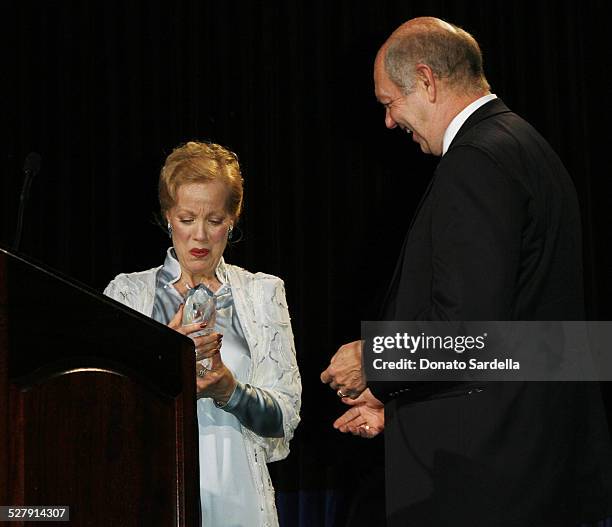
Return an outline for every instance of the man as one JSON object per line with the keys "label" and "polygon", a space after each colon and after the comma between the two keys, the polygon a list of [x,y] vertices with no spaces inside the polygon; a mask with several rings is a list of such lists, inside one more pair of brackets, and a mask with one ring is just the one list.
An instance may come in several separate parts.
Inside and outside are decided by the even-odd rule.
{"label": "man", "polygon": [[[580,216],[574,187],[563,165],[548,143],[525,121],[511,111],[491,92],[483,71],[479,46],[470,34],[437,18],[411,19],[396,30],[378,52],[374,67],[375,94],[385,108],[385,126],[405,130],[424,152],[442,157],[411,223],[383,310],[384,320],[583,320],[583,305]],[[367,383],[362,373],[360,341],[341,346],[321,376],[352,408],[335,422],[336,428],[366,437],[385,432],[387,526],[560,526],[603,518],[612,512],[612,467],[609,436],[598,386],[587,383],[489,383],[477,389],[467,386],[442,391],[440,384]]]}

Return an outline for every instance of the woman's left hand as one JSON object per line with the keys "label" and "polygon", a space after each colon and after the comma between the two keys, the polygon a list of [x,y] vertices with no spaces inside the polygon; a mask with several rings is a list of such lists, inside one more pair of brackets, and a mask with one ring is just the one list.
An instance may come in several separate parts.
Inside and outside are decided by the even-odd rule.
{"label": "woman's left hand", "polygon": [[[237,383],[231,371],[225,365],[222,360],[221,353],[217,352],[211,358],[211,366],[202,377],[196,375],[196,389],[198,398],[207,397],[214,399],[218,404],[226,404],[231,396],[235,388]],[[200,365],[196,365],[196,373],[201,367]]]}

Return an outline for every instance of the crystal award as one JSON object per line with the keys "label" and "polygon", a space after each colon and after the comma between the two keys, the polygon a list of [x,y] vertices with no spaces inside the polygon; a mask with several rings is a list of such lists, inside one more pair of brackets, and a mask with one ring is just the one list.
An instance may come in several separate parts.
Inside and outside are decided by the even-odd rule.
{"label": "crystal award", "polygon": [[[214,327],[216,315],[216,298],[208,288],[202,284],[199,284],[188,291],[185,300],[185,304],[183,312],[182,325],[207,322],[207,327],[188,336],[193,337],[208,335],[214,331]],[[211,363],[211,358],[205,358],[196,362],[206,369],[210,369]]]}

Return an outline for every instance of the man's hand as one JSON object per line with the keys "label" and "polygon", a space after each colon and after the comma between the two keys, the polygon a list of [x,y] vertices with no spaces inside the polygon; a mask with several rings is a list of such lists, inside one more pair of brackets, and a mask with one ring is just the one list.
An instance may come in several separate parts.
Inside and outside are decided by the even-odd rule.
{"label": "man's hand", "polygon": [[379,400],[375,398],[370,390],[366,389],[357,399],[343,398],[342,402],[352,407],[333,423],[333,427],[344,433],[349,432],[355,435],[366,438],[373,438],[384,430],[384,405]]}
{"label": "man's hand", "polygon": [[348,397],[353,399],[359,396],[366,388],[365,376],[362,369],[361,355],[362,353],[362,341],[354,341],[340,347],[331,360],[328,368],[322,372],[320,379],[324,383],[329,384],[332,389],[336,390],[341,398]]}

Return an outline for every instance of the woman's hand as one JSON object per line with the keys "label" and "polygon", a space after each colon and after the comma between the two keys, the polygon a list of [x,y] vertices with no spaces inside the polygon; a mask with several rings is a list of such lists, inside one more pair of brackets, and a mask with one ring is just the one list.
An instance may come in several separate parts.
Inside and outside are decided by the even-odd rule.
{"label": "woman's hand", "polygon": [[[222,360],[221,354],[218,352],[212,356],[210,368],[206,368],[205,372],[203,376],[196,376],[196,390],[198,398],[205,397],[213,398],[216,403],[223,405],[228,402],[235,388],[237,383],[231,371],[225,365]],[[197,369],[202,368],[198,364]]]}
{"label": "woman's hand", "polygon": [[[183,326],[182,321],[184,305],[182,303],[176,314],[167,326],[184,335],[188,336],[194,341],[195,351],[195,360],[199,361],[205,358],[211,358],[210,368],[206,368],[203,376],[196,376],[196,389],[198,398],[203,397],[210,397],[220,404],[226,404],[233,392],[236,385],[236,381],[231,371],[226,367],[221,358],[220,352],[223,335],[215,332],[206,335],[194,337],[190,335],[206,328],[206,324],[195,323]],[[202,369],[201,365],[196,365],[196,372]]]}
{"label": "woman's hand", "polygon": [[374,396],[370,390],[366,389],[357,399],[351,399],[347,397],[342,398],[342,402],[352,407],[333,423],[334,428],[342,432],[349,432],[355,435],[366,438],[373,438],[384,430],[384,405],[377,399]]}
{"label": "woman's hand", "polygon": [[213,332],[207,335],[199,336],[192,336],[192,334],[201,331],[207,327],[206,323],[196,323],[183,326],[182,323],[184,304],[181,304],[173,319],[169,322],[168,326],[178,332],[189,337],[194,341],[196,361],[211,357],[219,353],[221,347],[223,334]]}

